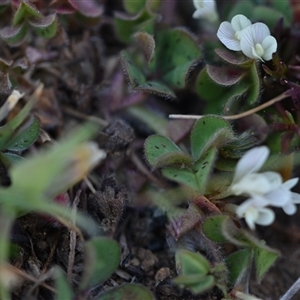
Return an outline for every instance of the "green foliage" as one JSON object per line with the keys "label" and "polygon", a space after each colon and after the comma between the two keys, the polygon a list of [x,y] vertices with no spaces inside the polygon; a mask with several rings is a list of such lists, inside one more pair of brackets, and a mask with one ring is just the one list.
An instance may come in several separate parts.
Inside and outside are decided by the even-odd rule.
{"label": "green foliage", "polygon": [[196,90],[200,97],[204,99],[207,102],[206,113],[233,114],[240,110],[242,106],[245,109],[253,106],[259,99],[262,86],[258,64],[255,60],[246,60],[243,58],[239,58],[228,51],[217,49],[216,53],[226,63],[222,67],[218,67],[207,65],[199,74],[196,83]]}
{"label": "green foliage", "polygon": [[259,21],[264,23],[272,30],[280,18],[283,18],[285,26],[290,26],[292,21],[292,11],[290,2],[288,0],[278,1],[271,1],[271,6],[255,5],[250,0],[246,0],[241,2],[237,2],[232,8],[229,14],[227,19],[230,21],[232,17],[238,14],[243,14],[248,18],[254,21]]}
{"label": "green foliage", "polygon": [[177,266],[181,269],[181,274],[172,281],[189,289],[194,293],[199,294],[205,292],[213,288],[215,284],[214,276],[210,275],[210,264],[201,254],[192,252],[188,250],[179,250],[176,254],[176,262]]}
{"label": "green foliage", "polygon": [[70,300],[73,298],[73,294],[70,287],[62,270],[58,267],[55,268],[56,278],[56,288],[57,292],[56,297],[57,300]]}
{"label": "green foliage", "polygon": [[137,300],[143,299],[144,300],[155,300],[155,298],[149,290],[143,286],[138,284],[124,284],[126,285],[119,286],[112,289],[108,291],[104,294],[97,298],[97,300],[122,300],[126,299]]}
{"label": "green foliage", "polygon": [[148,0],[140,0],[134,1],[128,0],[124,0],[123,3],[124,7],[126,10],[128,12],[132,14],[137,14],[145,5],[147,1]]}
{"label": "green foliage", "polygon": [[[212,289],[215,285],[222,289],[226,293],[226,289],[224,285],[224,276],[225,266],[221,263],[211,267],[209,263],[206,258],[199,253],[195,253],[191,251],[181,249],[176,252],[176,263],[180,271],[180,275],[173,280],[176,283],[190,290],[195,294],[200,294]],[[219,281],[219,278],[222,278],[223,283]]]}
{"label": "green foliage", "polygon": [[[134,60],[132,55],[125,51],[121,52],[121,60],[126,76],[134,89],[149,92],[168,99],[174,99],[176,97],[173,91],[170,87],[174,87],[180,89],[185,87],[192,71],[202,58],[202,53],[193,36],[188,32],[181,28],[169,30],[167,29],[158,30],[154,35],[154,39],[148,34],[143,34],[139,33],[135,35],[137,41],[145,56],[148,63],[148,68],[146,68],[146,63]],[[160,77],[155,80],[148,80],[147,77]]]}
{"label": "green foliage", "polygon": [[[28,121],[18,128],[7,143],[5,147],[7,150],[14,151],[21,151],[26,149],[30,147],[36,140],[39,135],[40,126],[38,121],[35,117],[31,117]],[[1,128],[0,130],[0,135],[1,133]]]}
{"label": "green foliage", "polygon": [[234,136],[232,129],[229,123],[225,120],[221,118],[215,116],[211,116],[207,115],[196,122],[191,132],[191,152],[194,160],[196,161],[201,158],[204,152],[206,152],[209,148],[214,147],[219,148],[231,140]]}
{"label": "green foliage", "polygon": [[121,252],[119,246],[117,242],[111,239],[103,237],[98,237],[92,239],[85,243],[85,264],[83,278],[82,276],[81,289],[102,283],[110,277],[117,268],[119,264]]}
{"label": "green foliage", "polygon": [[[32,97],[18,114],[4,125],[0,127],[0,160],[8,169],[12,163],[13,164],[22,160],[20,156],[16,154],[8,152],[6,151],[21,151],[25,150],[31,146],[35,142],[39,135],[40,130],[40,126],[38,120],[32,116],[28,116],[31,110],[37,99],[34,94]],[[4,105],[0,109],[0,120],[4,119],[13,107],[15,104],[12,102],[17,102],[20,97],[13,94],[7,99]]]}
{"label": "green foliage", "polygon": [[22,0],[20,2],[16,12],[15,13],[12,22],[12,26],[3,28],[0,32],[0,35],[5,42],[12,46],[17,46],[24,42],[29,34],[30,27],[34,29],[37,34],[45,38],[52,38],[56,34],[57,28],[57,23],[56,14],[49,15],[45,17],[32,5],[28,1]]}
{"label": "green foliage", "polygon": [[250,266],[251,265],[252,257],[252,250],[249,248],[244,248],[246,249],[239,250],[233,253],[226,257],[225,261],[229,272],[229,282],[231,286],[234,286],[244,275],[249,273],[250,271],[249,265]]}
{"label": "green foliage", "polygon": [[126,43],[128,43],[131,41],[131,37],[134,33],[139,31],[146,32],[152,35],[154,26],[155,18],[157,17],[150,12],[145,8],[144,8],[136,15],[132,17],[125,16],[122,14],[116,14],[114,18],[114,22],[117,35],[120,40]]}
{"label": "green foliage", "polygon": [[255,267],[257,280],[260,281],[269,268],[272,266],[280,254],[275,250],[265,245],[264,241],[259,241],[247,232],[237,227],[229,216],[223,215],[213,216],[206,219],[203,224],[202,229],[206,236],[213,241],[221,243],[228,242],[232,243],[237,246],[245,249],[231,254],[226,260],[230,274],[229,276],[232,286],[241,277],[246,269],[250,269],[252,262],[252,256]]}
{"label": "green foliage", "polygon": [[[147,138],[144,145],[146,158],[148,162],[154,169],[158,168],[162,168],[162,173],[166,178],[185,185],[197,192],[204,195],[209,185],[209,179],[212,172],[218,159],[218,154],[231,141],[236,143],[238,151],[243,146],[238,137],[235,137],[230,124],[225,120],[216,116],[207,115],[196,122],[193,127],[190,135],[191,143],[191,155],[183,152],[177,145],[168,138],[158,135],[153,135]],[[219,194],[223,191],[219,189]]]}

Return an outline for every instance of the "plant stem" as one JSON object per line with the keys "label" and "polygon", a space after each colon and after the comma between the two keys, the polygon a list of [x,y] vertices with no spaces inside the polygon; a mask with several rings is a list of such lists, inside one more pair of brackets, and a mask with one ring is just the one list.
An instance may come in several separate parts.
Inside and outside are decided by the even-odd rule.
{"label": "plant stem", "polygon": [[[234,120],[249,116],[249,115],[253,114],[270,106],[290,96],[285,93],[287,92],[285,92],[261,105],[258,106],[254,108],[236,115],[222,116],[221,117],[227,120]],[[168,116],[170,117],[168,118],[177,119],[200,119],[205,116],[203,115],[187,115],[173,114]]]}

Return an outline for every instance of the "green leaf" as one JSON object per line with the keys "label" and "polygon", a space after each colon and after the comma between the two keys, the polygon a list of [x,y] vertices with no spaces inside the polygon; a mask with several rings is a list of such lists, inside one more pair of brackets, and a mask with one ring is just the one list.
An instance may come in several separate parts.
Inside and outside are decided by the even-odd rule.
{"label": "green leaf", "polygon": [[191,61],[184,64],[181,64],[176,67],[175,67],[170,71],[165,74],[162,79],[165,82],[173,86],[178,89],[181,89],[185,87],[192,71],[197,65],[199,60],[197,59],[198,60]]}
{"label": "green leaf", "polygon": [[230,217],[226,215],[218,215],[212,216],[207,218],[204,222],[202,226],[203,233],[210,239],[215,242],[223,243],[226,242],[230,242],[237,246],[244,247],[249,247],[253,243],[249,240],[249,236],[243,231],[237,227]]}
{"label": "green leaf", "polygon": [[82,143],[95,134],[96,126],[91,124],[87,124],[70,135],[68,138],[56,145],[46,151],[42,151],[39,153],[34,153],[34,156],[28,158],[21,163],[17,164],[11,168],[10,173],[13,184],[11,187],[23,201],[25,197],[34,203],[42,202],[46,199],[52,199],[58,194],[66,190],[77,181],[81,179],[80,174],[81,170],[73,168],[79,163],[83,148],[86,144]]}
{"label": "green leaf", "polygon": [[195,123],[191,132],[191,148],[192,156],[195,161],[199,160],[205,151],[210,148],[213,147],[219,148],[229,141],[234,138],[234,135],[231,127],[229,123],[225,120],[220,117],[208,115],[198,120],[196,123]]}
{"label": "green leaf", "polygon": [[56,280],[55,279],[56,287],[56,291],[57,291],[56,295],[56,299],[59,300],[69,300],[73,299],[73,294],[71,289],[66,279],[65,275],[62,270],[58,267],[55,268]]}
{"label": "green leaf", "polygon": [[[129,43],[131,40],[131,36],[136,32],[141,31],[145,31],[149,33],[150,35],[149,29],[151,32],[151,28],[153,24],[155,18],[148,10],[144,9],[142,9],[137,15],[133,17],[129,17],[123,14],[117,13],[115,15],[114,19],[115,29],[118,37],[122,42]],[[148,24],[147,21],[151,21]]]}
{"label": "green leaf", "polygon": [[259,67],[260,69],[259,62],[254,60],[253,59],[250,69],[250,71],[247,77],[245,77],[245,82],[248,83],[249,88],[246,95],[246,99],[247,103],[251,106],[257,102],[259,98],[262,87],[261,75],[260,74]]}
{"label": "green leaf", "polygon": [[252,1],[246,0],[242,0],[244,1],[240,1],[236,2],[229,14],[227,18],[228,21],[230,22],[233,17],[238,14],[242,14],[244,15],[251,20],[254,7]]}
{"label": "green leaf", "polygon": [[121,61],[122,66],[126,76],[130,83],[134,88],[146,82],[146,79],[143,73],[135,64],[130,54],[126,51],[122,51],[120,55]]}
{"label": "green leaf", "polygon": [[41,19],[42,17],[42,16],[36,8],[31,5],[26,1],[22,0],[14,16],[13,20],[12,25],[15,26],[19,25],[24,22],[24,20],[33,18],[36,19]]}
{"label": "green leaf", "polygon": [[222,243],[228,242],[227,241],[222,232],[222,225],[224,221],[225,220],[230,217],[222,215],[217,215],[219,216],[215,216],[209,217],[207,218],[202,225],[202,230],[205,235],[211,240],[215,242]]}
{"label": "green leaf", "polygon": [[210,148],[201,158],[201,159],[196,162],[195,165],[194,169],[198,170],[197,171],[196,174],[197,182],[198,180],[199,191],[201,194],[205,194],[206,188],[209,178],[210,175],[214,166],[214,163],[217,157],[218,152],[216,148]]}
{"label": "green leaf", "polygon": [[133,116],[139,120],[144,123],[151,129],[157,133],[164,136],[167,136],[168,132],[168,128],[167,127],[168,121],[162,116],[161,116],[154,111],[152,111],[146,107],[141,105],[134,105],[136,106],[131,106],[127,108],[127,112],[128,112]]}
{"label": "green leaf", "polygon": [[128,12],[132,14],[136,14],[145,6],[146,2],[146,0],[134,0],[136,1],[128,0],[124,0],[123,3],[124,7],[126,10]]}
{"label": "green leaf", "polygon": [[287,22],[287,24],[291,24],[293,16],[292,6],[289,0],[283,0],[279,1],[273,0],[272,3],[272,7],[277,10],[277,11],[282,13],[284,15]]}
{"label": "green leaf", "polygon": [[155,300],[155,298],[149,290],[145,287],[141,285],[137,284],[124,284],[126,285],[119,286],[108,291],[104,294],[97,298],[97,300],[130,300]]}
{"label": "green leaf", "polygon": [[57,29],[57,21],[56,14],[52,14],[50,15],[49,15],[40,20],[29,21],[30,25],[33,27],[34,27],[35,32],[40,36],[47,39],[54,37],[56,33]]}
{"label": "green leaf", "polygon": [[207,68],[204,68],[199,74],[196,81],[196,88],[197,94],[207,102],[206,104],[205,113],[223,114],[224,111],[227,115],[231,113],[230,109],[229,111],[224,110],[224,105],[227,103],[231,104],[236,102],[238,98],[245,94],[249,86],[247,83],[242,80],[239,83],[232,86],[222,86],[213,81],[210,77],[207,72]]}
{"label": "green leaf", "polygon": [[174,143],[169,139],[163,136],[159,135],[150,135],[146,140],[144,145],[146,158],[149,164],[153,165],[156,160],[161,156],[165,154],[172,153],[182,153],[181,149]]}
{"label": "green leaf", "polygon": [[17,164],[23,161],[25,158],[16,154],[15,154],[8,152],[2,153],[4,152],[0,152],[0,160],[4,163],[7,168],[14,164]]}
{"label": "green leaf", "polygon": [[252,252],[253,252],[251,248],[247,248],[235,252],[229,255],[225,260],[229,273],[229,281],[231,285],[232,286],[233,286],[238,282],[240,281],[242,277],[248,273],[249,273],[251,269],[252,259]]}
{"label": "green leaf", "polygon": [[282,7],[284,9],[282,12],[281,10],[277,10],[271,7],[261,6],[256,6],[253,10],[253,16],[252,14],[253,19],[259,20],[266,24],[270,29],[271,30],[273,30],[280,19],[283,18],[284,22],[284,26],[286,27],[291,25],[291,16],[290,14],[290,19],[287,19],[284,14],[284,11],[287,13],[288,12],[285,7],[285,9],[284,8],[284,4],[290,6],[290,4],[284,3],[286,1],[280,1],[278,2],[282,2]]}
{"label": "green leaf", "polygon": [[262,244],[262,242],[261,241],[259,246],[254,248],[254,260],[256,272],[256,277],[259,283],[264,275],[274,263],[280,255],[281,254],[277,251],[267,246]]}
{"label": "green leaf", "polygon": [[189,187],[193,190],[195,191],[199,191],[199,188],[196,176],[194,172],[187,169],[184,169],[172,167],[168,167],[162,170],[162,174],[167,178],[174,181],[185,185]]}
{"label": "green leaf", "polygon": [[202,58],[202,53],[194,37],[187,31],[181,28],[177,28],[170,30],[162,30],[155,36],[156,44],[156,49],[154,58],[151,65],[152,70],[158,70],[163,76],[163,80],[167,83],[179,88],[184,87],[191,71]]}
{"label": "green leaf", "polygon": [[40,128],[39,122],[36,117],[32,117],[15,132],[11,139],[7,143],[5,148],[12,151],[21,151],[26,149],[34,143],[38,137]]}
{"label": "green leaf", "polygon": [[115,271],[119,265],[121,252],[119,246],[117,242],[111,239],[104,237],[98,237],[92,239],[85,243],[84,247],[85,249],[85,263],[84,272],[80,286],[82,290],[87,287],[91,287],[98,284],[102,283],[110,277]]}
{"label": "green leaf", "polygon": [[172,100],[176,99],[176,96],[174,92],[167,86],[163,83],[156,81],[148,81],[143,84],[136,86],[135,90],[147,92],[155,95],[159,97],[165,98],[167,100]]}
{"label": "green leaf", "polygon": [[152,165],[153,169],[154,170],[158,168],[161,168],[169,166],[177,166],[182,168],[189,167],[187,168],[192,168],[193,161],[190,155],[184,153],[172,152],[171,153],[167,153],[162,155],[155,160]]}
{"label": "green leaf", "polygon": [[7,43],[12,46],[16,46],[22,43],[25,39],[27,35],[28,27],[29,26],[25,23],[22,24],[16,27],[7,27],[3,28],[0,32],[1,38]]}
{"label": "green leaf", "polygon": [[2,150],[6,149],[7,145],[7,144],[12,137],[15,132],[27,117],[29,113],[36,101],[36,99],[34,95],[31,99],[14,118],[4,125],[4,126],[0,127],[0,149]]}
{"label": "green leaf", "polygon": [[175,278],[174,282],[178,284],[183,285],[187,288],[191,290],[194,294],[202,293],[212,288],[215,284],[215,280],[214,276],[208,274],[210,271],[210,265],[207,259],[199,253],[197,253],[187,250],[180,249],[176,253],[176,264],[181,270],[181,275]]}
{"label": "green leaf", "polygon": [[200,294],[205,292],[213,288],[215,284],[215,280],[213,275],[208,275],[201,279],[202,276],[180,276],[176,277],[173,281],[178,284],[182,285],[192,291],[192,293],[196,294]]}
{"label": "green leaf", "polygon": [[210,269],[210,265],[208,261],[204,256],[199,253],[196,253],[189,250],[185,250],[181,249],[176,252],[176,264],[181,270],[182,275],[187,275],[185,276],[194,275],[205,275],[209,273]]}

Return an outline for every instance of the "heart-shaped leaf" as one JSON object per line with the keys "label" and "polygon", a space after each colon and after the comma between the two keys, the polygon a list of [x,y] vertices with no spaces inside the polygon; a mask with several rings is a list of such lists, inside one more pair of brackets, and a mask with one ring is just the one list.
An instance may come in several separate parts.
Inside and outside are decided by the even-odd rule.
{"label": "heart-shaped leaf", "polygon": [[193,190],[199,192],[199,187],[195,173],[191,170],[172,167],[168,167],[162,170],[162,174],[167,178],[174,181],[185,185],[189,187]]}
{"label": "heart-shaped leaf", "polygon": [[30,25],[35,28],[36,33],[44,38],[48,38],[47,39],[54,37],[56,33],[57,29],[57,21],[56,14],[51,14],[39,20],[29,21]]}
{"label": "heart-shaped leaf", "polygon": [[218,151],[217,150],[217,149],[213,147],[213,148],[209,149],[201,158],[201,159],[196,162],[194,167],[197,171],[196,172],[196,177],[198,182],[199,190],[201,194],[205,194],[205,190],[208,182],[209,180],[209,176],[213,169],[215,160],[216,160]]}
{"label": "heart-shaped leaf", "polygon": [[13,20],[12,25],[15,26],[19,25],[23,23],[25,19],[41,19],[42,17],[42,16],[36,8],[29,4],[29,2],[27,1],[22,0],[14,16]]}
{"label": "heart-shaped leaf", "polygon": [[146,0],[133,1],[131,0],[124,0],[123,3],[124,7],[126,10],[128,12],[132,14],[137,14],[144,6],[145,8]]}
{"label": "heart-shaped leaf", "polygon": [[235,252],[229,255],[225,260],[229,273],[229,281],[231,285],[232,286],[236,285],[243,277],[244,275],[249,273],[251,269],[252,261],[252,252],[253,252],[251,248],[247,248]]}
{"label": "heart-shaped leaf", "polygon": [[196,123],[195,123],[191,132],[191,149],[192,155],[195,161],[199,160],[203,154],[208,149],[212,147],[218,148],[229,142],[230,140],[234,138],[234,134],[232,129],[229,123],[225,120],[220,117],[208,115],[198,120]]}
{"label": "heart-shaped leaf", "polygon": [[163,136],[159,135],[151,135],[146,139],[144,147],[145,147],[145,152],[146,158],[150,165],[153,165],[156,160],[161,156],[165,154],[172,153],[182,153],[181,149],[174,143],[169,139]]}
{"label": "heart-shaped leaf", "polygon": [[98,237],[90,240],[85,243],[85,266],[81,284],[82,289],[96,285],[101,283],[108,279],[117,268],[119,264],[120,260],[120,250],[119,246],[117,242],[111,239],[103,237]]}
{"label": "heart-shaped leaf", "polygon": [[24,23],[20,25],[15,27],[7,27],[3,28],[0,32],[1,37],[4,41],[10,45],[15,46],[16,46],[22,43],[25,39],[27,35],[28,27],[28,25]]}

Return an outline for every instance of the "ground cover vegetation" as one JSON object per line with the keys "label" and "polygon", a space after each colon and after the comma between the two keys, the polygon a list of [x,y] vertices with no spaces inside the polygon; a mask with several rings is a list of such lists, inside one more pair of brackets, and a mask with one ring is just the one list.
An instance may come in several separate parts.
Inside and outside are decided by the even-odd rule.
{"label": "ground cover vegetation", "polygon": [[283,1],[127,0],[0,0],[0,299],[129,299],[133,300],[168,299],[291,299],[299,289],[299,226],[297,206],[300,202],[299,186],[300,142],[300,55],[300,5],[295,1]]}

